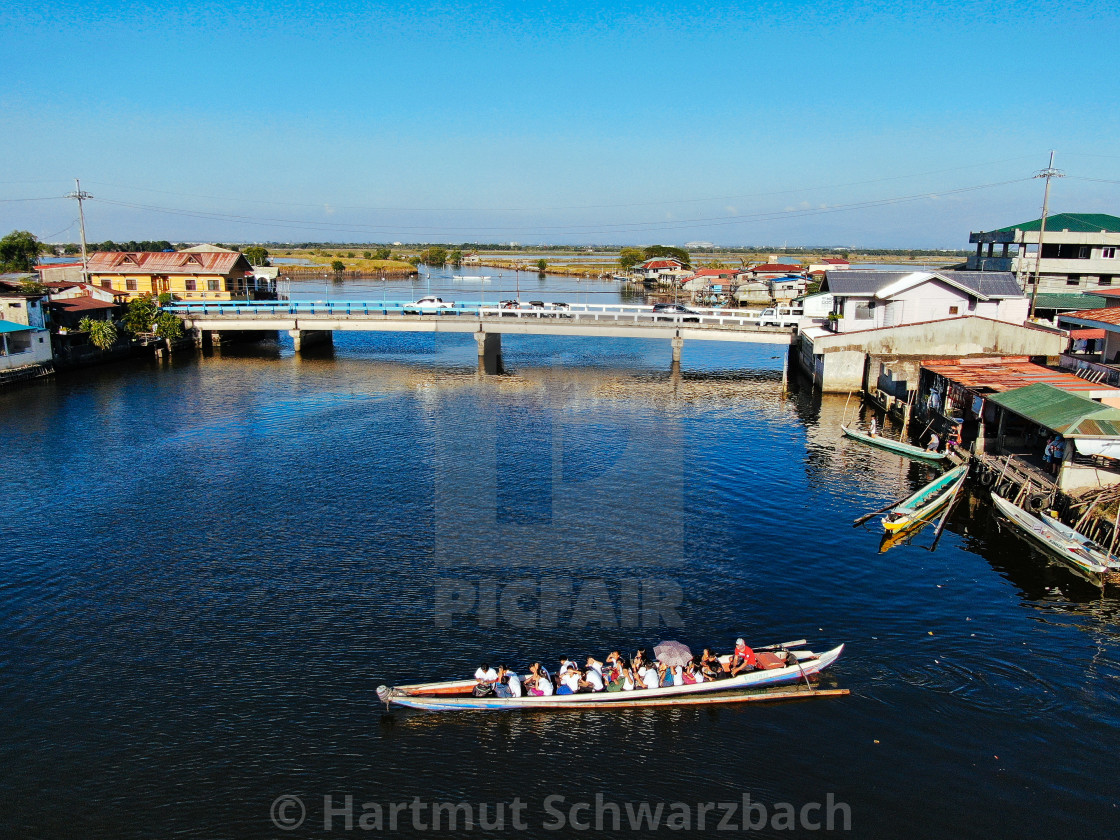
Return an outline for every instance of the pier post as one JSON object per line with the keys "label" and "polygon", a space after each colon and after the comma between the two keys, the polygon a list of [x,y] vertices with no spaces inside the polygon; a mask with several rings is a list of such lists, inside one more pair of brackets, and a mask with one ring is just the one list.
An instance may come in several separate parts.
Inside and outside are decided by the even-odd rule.
{"label": "pier post", "polygon": [[296,329],[287,331],[289,335],[293,340],[294,348],[296,352],[301,352],[306,349],[319,345],[333,345],[333,331],[329,330],[306,330]]}
{"label": "pier post", "polygon": [[684,339],[678,334],[671,339],[672,355],[672,361],[678,364],[681,360],[681,353],[684,343]]}
{"label": "pier post", "polygon": [[478,347],[478,367],[480,372],[490,374],[502,373],[501,354],[501,333],[488,333],[480,330],[474,334]]}

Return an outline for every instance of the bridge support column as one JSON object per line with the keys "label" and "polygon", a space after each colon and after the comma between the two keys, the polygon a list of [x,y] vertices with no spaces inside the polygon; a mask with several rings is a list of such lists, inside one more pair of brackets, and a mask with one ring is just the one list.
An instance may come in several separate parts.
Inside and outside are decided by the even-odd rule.
{"label": "bridge support column", "polygon": [[671,338],[672,354],[672,362],[679,364],[681,360],[681,353],[684,343],[684,339],[678,335]]}
{"label": "bridge support column", "polygon": [[497,333],[488,333],[481,331],[474,333],[478,347],[478,365],[480,373],[497,374],[502,372],[501,351],[501,335]]}
{"label": "bridge support column", "polygon": [[296,352],[301,352],[305,349],[320,345],[333,345],[333,331],[329,330],[305,330],[297,329],[288,331],[289,336],[293,339],[294,348]]}

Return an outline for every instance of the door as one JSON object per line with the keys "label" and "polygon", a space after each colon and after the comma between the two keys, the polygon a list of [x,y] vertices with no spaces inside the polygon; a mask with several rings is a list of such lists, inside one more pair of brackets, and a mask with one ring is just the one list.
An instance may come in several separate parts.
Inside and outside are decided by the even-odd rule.
{"label": "door", "polygon": [[883,327],[894,326],[902,323],[905,302],[900,300],[898,301],[888,301],[884,309],[884,316]]}

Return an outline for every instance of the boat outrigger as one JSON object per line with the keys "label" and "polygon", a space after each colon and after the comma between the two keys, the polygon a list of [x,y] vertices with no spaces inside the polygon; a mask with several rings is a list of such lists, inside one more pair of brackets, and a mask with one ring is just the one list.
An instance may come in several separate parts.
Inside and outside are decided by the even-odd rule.
{"label": "boat outrigger", "polygon": [[809,678],[833,664],[843,651],[844,645],[819,654],[804,650],[788,650],[806,644],[804,640],[769,647],[777,654],[775,667],[761,668],[728,678],[700,683],[627,691],[605,691],[546,696],[523,696],[518,698],[476,697],[471,694],[477,683],[474,679],[396,686],[378,686],[377,696],[388,707],[392,705],[435,711],[462,710],[500,710],[581,709],[617,707],[675,706],[758,701],[847,694],[847,689],[811,689],[794,687],[782,692],[752,691],[748,689],[768,689],[777,685],[803,682],[809,687]]}
{"label": "boat outrigger", "polygon": [[926,524],[941,510],[947,506],[967,476],[968,469],[967,465],[961,465],[945,473],[896,505],[884,515],[881,521],[885,532],[894,533],[910,529],[920,524]]}
{"label": "boat outrigger", "polygon": [[1076,573],[1097,585],[1102,586],[1107,583],[1120,583],[1120,559],[1105,548],[1072,528],[1047,516],[1037,516],[1010,501],[992,493],[992,501],[1000,515],[1014,527],[1017,533],[1050,556],[1058,560]]}
{"label": "boat outrigger", "polygon": [[879,435],[873,435],[862,432],[841,423],[841,429],[845,435],[865,443],[912,458],[932,462],[942,462],[947,458],[946,454],[929,450]]}

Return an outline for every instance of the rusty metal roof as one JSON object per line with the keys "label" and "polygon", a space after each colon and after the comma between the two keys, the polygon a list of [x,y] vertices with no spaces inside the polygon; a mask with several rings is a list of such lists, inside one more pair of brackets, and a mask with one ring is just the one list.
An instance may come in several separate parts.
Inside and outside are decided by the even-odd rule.
{"label": "rusty metal roof", "polygon": [[971,391],[978,393],[1002,393],[1039,383],[1043,383],[1059,388],[1067,393],[1099,395],[1106,392],[1109,396],[1120,397],[1120,389],[1089,381],[1069,372],[1056,370],[1030,362],[1027,357],[985,358],[923,361],[922,367],[942,376]]}
{"label": "rusty metal roof", "polygon": [[1120,307],[1109,307],[1101,309],[1090,309],[1064,313],[1060,313],[1058,317],[1060,321],[1066,321],[1087,326],[1099,326],[1106,329],[1110,326],[1120,326]]}
{"label": "rusty metal roof", "polygon": [[96,252],[90,256],[88,266],[89,274],[214,274],[227,275],[236,270],[251,271],[251,266],[241,253],[227,251],[210,251],[206,252]]}
{"label": "rusty metal roof", "polygon": [[1120,409],[1108,407],[1044,383],[1038,383],[989,397],[990,401],[1042,427],[1071,438],[1086,437],[1120,437]]}

